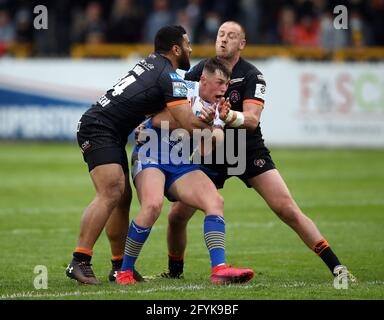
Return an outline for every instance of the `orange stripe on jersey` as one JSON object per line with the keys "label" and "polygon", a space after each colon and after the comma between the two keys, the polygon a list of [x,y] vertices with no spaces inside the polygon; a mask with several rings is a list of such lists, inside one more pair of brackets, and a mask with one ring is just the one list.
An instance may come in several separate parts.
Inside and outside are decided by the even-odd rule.
{"label": "orange stripe on jersey", "polygon": [[251,103],[262,106],[263,107],[264,107],[264,103],[258,100],[252,99],[247,99],[242,101],[244,102],[242,103]]}
{"label": "orange stripe on jersey", "polygon": [[177,101],[169,102],[165,105],[169,106],[167,107],[174,106],[182,104],[190,104],[190,101],[188,100],[179,100]]}

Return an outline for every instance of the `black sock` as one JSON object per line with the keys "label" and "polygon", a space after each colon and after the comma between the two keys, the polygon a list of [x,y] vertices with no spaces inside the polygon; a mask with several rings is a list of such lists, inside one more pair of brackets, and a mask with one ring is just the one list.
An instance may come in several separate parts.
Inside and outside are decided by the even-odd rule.
{"label": "black sock", "polygon": [[336,266],[341,264],[339,260],[330,247],[326,247],[319,255],[320,257],[328,267],[330,270],[333,275],[333,271]]}
{"label": "black sock", "polygon": [[116,270],[121,269],[123,263],[123,259],[120,259],[116,260],[111,260],[112,266],[112,268]]}
{"label": "black sock", "polygon": [[183,259],[173,260],[170,256],[169,258],[168,265],[170,274],[175,275],[181,275],[183,272],[184,263]]}
{"label": "black sock", "polygon": [[78,262],[80,262],[84,261],[89,263],[91,260],[92,256],[85,254],[86,253],[73,252],[73,259]]}

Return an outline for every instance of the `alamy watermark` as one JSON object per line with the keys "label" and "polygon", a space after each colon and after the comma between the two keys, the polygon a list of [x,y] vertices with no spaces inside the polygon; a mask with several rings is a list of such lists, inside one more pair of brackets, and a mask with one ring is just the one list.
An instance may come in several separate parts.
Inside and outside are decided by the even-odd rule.
{"label": "alamy watermark", "polygon": [[349,281],[348,277],[348,273],[347,269],[343,269],[337,276],[335,276],[333,283],[334,288],[340,290],[340,289],[344,289],[344,290],[348,289],[348,281]]}
{"label": "alamy watermark", "polygon": [[38,290],[43,289],[48,289],[48,270],[46,266],[42,265],[36,265],[33,272],[38,275],[34,277],[33,282],[34,288]]}
{"label": "alamy watermark", "polygon": [[42,5],[36,5],[33,10],[33,13],[36,15],[34,19],[33,24],[34,28],[38,30],[43,29],[48,29],[48,10],[46,6]]}
{"label": "alamy watermark", "polygon": [[347,29],[348,29],[348,10],[346,6],[342,5],[338,5],[334,7],[333,12],[333,13],[338,15],[333,19],[333,25],[336,30]]}
{"label": "alamy watermark", "polygon": [[181,165],[182,164],[212,164],[214,159],[214,164],[228,164],[227,175],[240,175],[244,173],[246,168],[246,129],[226,129],[224,141],[216,144],[213,140],[211,130],[207,129],[194,129],[192,136],[184,129],[180,128],[173,130],[169,130],[169,123],[166,121],[161,121],[161,128],[147,128],[140,131],[138,139],[141,145],[135,158],[143,164],[148,164],[153,163]]}

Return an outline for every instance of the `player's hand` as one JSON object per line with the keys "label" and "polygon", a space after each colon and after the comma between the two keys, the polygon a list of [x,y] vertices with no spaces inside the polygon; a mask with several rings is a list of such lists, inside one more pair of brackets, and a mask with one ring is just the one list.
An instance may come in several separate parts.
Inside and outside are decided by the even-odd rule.
{"label": "player's hand", "polygon": [[231,105],[228,97],[227,99],[221,98],[219,102],[218,103],[219,118],[224,121],[226,118],[228,114],[231,109]]}
{"label": "player's hand", "polygon": [[199,115],[199,119],[207,123],[212,123],[213,119],[214,121],[215,113],[215,107],[211,105],[212,106],[205,107],[204,105],[201,110],[201,114]]}

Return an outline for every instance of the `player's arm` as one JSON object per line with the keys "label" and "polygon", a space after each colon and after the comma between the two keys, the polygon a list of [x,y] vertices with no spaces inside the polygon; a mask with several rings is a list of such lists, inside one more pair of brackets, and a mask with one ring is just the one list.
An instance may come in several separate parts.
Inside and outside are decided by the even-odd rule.
{"label": "player's arm", "polygon": [[[164,110],[156,114],[151,117],[151,121],[152,126],[156,127],[161,128],[162,121],[167,123],[170,130],[173,130],[177,128],[180,128],[180,124],[174,119],[170,112],[166,109],[164,109]],[[147,121],[148,123],[149,118],[144,121],[137,127],[136,127],[134,132],[136,144],[142,145],[141,144],[145,143],[147,136],[143,136],[142,133],[144,132]]]}
{"label": "player's arm", "polygon": [[180,125],[179,127],[183,128],[192,134],[192,129],[202,129],[210,127],[208,124],[198,118],[194,116],[191,106],[190,102],[187,97],[188,90],[185,82],[177,73],[173,72],[170,73],[164,72],[159,79],[159,84],[163,91],[166,105],[165,109],[169,111],[172,116]]}
{"label": "player's arm", "polygon": [[[152,116],[152,125],[156,127],[161,127],[161,122],[165,121],[168,122],[170,131],[181,127],[181,125],[172,115],[169,109],[164,109],[164,110]],[[208,108],[203,107],[202,111],[201,109],[202,115],[196,118],[198,118],[206,123],[210,124],[213,122],[214,118],[214,114],[215,110],[211,107],[206,107]]]}
{"label": "player's arm", "polygon": [[184,102],[180,101],[179,103],[168,103],[166,108],[170,113],[175,120],[179,123],[181,127],[191,133],[193,129],[198,129],[211,128],[208,124],[200,119],[194,115],[192,109],[188,100]]}
{"label": "player's arm", "polygon": [[161,127],[161,122],[166,121],[164,122],[168,122],[170,130],[172,130],[180,127],[180,123],[177,121],[175,119],[172,115],[168,109],[164,109],[164,110],[152,116],[152,125],[156,127]]}
{"label": "player's arm", "polygon": [[246,77],[247,85],[245,89],[243,104],[243,112],[237,111],[230,111],[225,119],[226,126],[229,127],[244,128],[250,130],[255,130],[259,124],[264,105],[266,85],[264,80],[262,74],[252,73]]}
{"label": "player's arm", "polygon": [[255,130],[258,126],[263,108],[263,105],[261,105],[256,101],[243,101],[243,112],[237,111],[230,111],[224,121],[225,121],[227,127],[240,128],[244,128],[250,130]]}
{"label": "player's arm", "polygon": [[256,100],[254,101],[244,101],[243,103],[243,107],[244,123],[239,127],[251,130],[255,130],[259,124],[259,123],[263,109],[263,105],[258,104]]}

